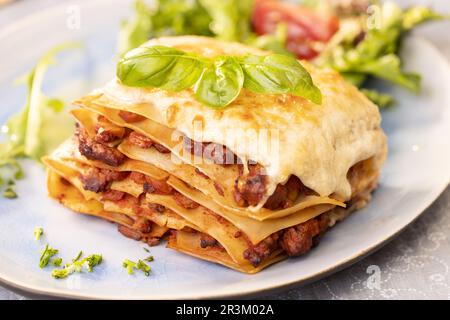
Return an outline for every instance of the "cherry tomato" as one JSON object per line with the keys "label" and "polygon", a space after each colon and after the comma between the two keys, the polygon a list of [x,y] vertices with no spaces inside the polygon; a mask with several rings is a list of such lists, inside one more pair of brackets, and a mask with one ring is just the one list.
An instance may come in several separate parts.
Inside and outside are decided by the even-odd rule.
{"label": "cherry tomato", "polygon": [[256,0],[253,13],[252,20],[253,27],[256,33],[260,35],[274,33],[279,23],[285,23],[287,26],[287,49],[295,54],[302,59],[312,59],[320,53],[314,48],[314,43],[327,43],[339,28],[339,21],[337,17],[324,15],[313,11],[308,8],[288,3],[275,0]]}

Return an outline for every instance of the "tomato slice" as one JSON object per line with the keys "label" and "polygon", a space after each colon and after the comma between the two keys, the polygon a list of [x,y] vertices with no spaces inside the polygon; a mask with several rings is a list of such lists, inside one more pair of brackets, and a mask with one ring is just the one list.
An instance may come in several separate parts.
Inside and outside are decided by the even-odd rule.
{"label": "tomato slice", "polygon": [[311,59],[318,55],[317,51],[314,47],[314,43],[327,43],[337,31],[339,27],[339,19],[335,16],[321,14],[305,7],[275,0],[256,0],[252,17],[252,22],[255,32],[260,35],[274,33],[279,23],[286,23],[287,27],[287,49],[295,54],[302,59]]}

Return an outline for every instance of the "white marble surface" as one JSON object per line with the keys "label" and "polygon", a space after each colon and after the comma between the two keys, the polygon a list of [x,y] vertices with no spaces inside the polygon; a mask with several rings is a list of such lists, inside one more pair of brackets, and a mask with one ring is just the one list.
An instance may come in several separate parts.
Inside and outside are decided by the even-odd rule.
{"label": "white marble surface", "polygon": [[[424,214],[395,239],[377,252],[346,269],[314,283],[305,286],[263,296],[262,298],[275,299],[450,299],[450,238],[449,234],[450,226],[450,186]],[[450,37],[448,33],[450,29],[450,22],[443,22],[436,24],[422,27],[416,32],[434,43],[439,49],[450,60]],[[24,292],[16,292],[8,288],[0,286],[0,299],[33,299],[42,297],[28,294]],[[402,4],[410,3],[430,4],[440,11],[450,13],[450,2],[439,0],[421,1],[417,0],[409,1],[400,1]],[[43,0],[43,4],[50,1]]]}

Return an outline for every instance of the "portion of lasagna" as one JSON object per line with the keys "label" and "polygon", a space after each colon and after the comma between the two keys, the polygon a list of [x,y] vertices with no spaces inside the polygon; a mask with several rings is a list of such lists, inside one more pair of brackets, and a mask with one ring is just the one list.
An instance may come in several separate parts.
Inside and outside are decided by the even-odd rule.
{"label": "portion of lasagna", "polygon": [[[49,169],[48,186],[50,196],[75,211],[100,217],[118,224],[119,231],[125,236],[154,245],[166,237],[170,248],[247,273],[254,273],[271,264],[285,258],[304,254],[317,244],[324,232],[351,213],[367,204],[376,185],[387,151],[385,135],[380,127],[381,118],[377,107],[333,70],[320,70],[303,63],[323,95],[323,105],[317,105],[301,97],[285,94],[261,94],[243,90],[235,101],[221,110],[209,108],[196,100],[191,89],[176,93],[154,88],[134,88],[125,86],[116,78],[101,89],[75,101],[80,108],[71,111],[77,122],[75,135],[44,160]],[[222,42],[209,38],[187,36],[155,39],[145,45],[163,45],[195,53],[207,57],[223,55],[268,54],[240,44]]]}

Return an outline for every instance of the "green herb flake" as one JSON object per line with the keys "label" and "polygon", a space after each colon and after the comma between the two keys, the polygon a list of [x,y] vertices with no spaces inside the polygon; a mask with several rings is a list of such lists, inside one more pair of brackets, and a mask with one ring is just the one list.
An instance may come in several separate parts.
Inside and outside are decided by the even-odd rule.
{"label": "green herb flake", "polygon": [[139,259],[137,263],[128,259],[125,259],[122,264],[123,267],[126,268],[129,275],[133,275],[134,273],[134,268],[143,272],[145,276],[149,276],[151,271],[151,268],[143,261],[153,261],[153,256],[151,256],[143,260]]}
{"label": "green herb flake", "polygon": [[49,263],[51,258],[57,254],[59,250],[51,248],[47,243],[45,247],[41,252],[39,267],[42,268],[46,267]]}
{"label": "green herb flake", "polygon": [[84,267],[89,271],[87,272],[92,272],[94,268],[98,265],[102,263],[102,255],[98,254],[93,254],[81,260],[77,260],[73,259],[73,262],[65,265],[63,269],[54,269],[52,272],[52,276],[57,279],[61,279],[66,278],[70,275],[76,272],[82,272]]}
{"label": "green herb flake", "polygon": [[15,191],[12,187],[8,187],[4,190],[3,195],[4,197],[10,199],[14,199],[18,197],[17,193]]}
{"label": "green herb flake", "polygon": [[150,250],[148,248],[144,247],[143,246],[143,250],[147,252],[148,253],[150,253]]}
{"label": "green herb flake", "polygon": [[80,250],[78,254],[72,261],[72,262],[76,262],[77,261],[82,257],[83,253],[84,252]]}
{"label": "green herb flake", "polygon": [[142,271],[145,275],[145,276],[149,276],[150,274],[151,268],[143,261],[139,259],[138,261],[137,268]]}
{"label": "green herb flake", "polygon": [[58,267],[60,267],[62,264],[62,258],[56,258],[52,260],[52,265]]}
{"label": "green herb flake", "polygon": [[149,262],[150,262],[154,261],[154,257],[151,255],[152,256],[148,256],[148,257],[144,259],[144,261]]}
{"label": "green herb flake", "polygon": [[94,267],[102,263],[103,260],[102,255],[98,254],[93,254],[84,259],[87,264],[88,268],[88,272],[92,272]]}
{"label": "green herb flake", "polygon": [[34,236],[36,241],[40,240],[40,239],[43,234],[43,228],[39,227],[35,227],[34,232]]}
{"label": "green herb flake", "polygon": [[135,274],[134,273],[134,268],[137,268],[137,263],[134,262],[128,259],[125,259],[122,264],[124,268],[126,268],[129,275]]}

